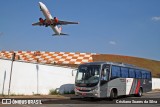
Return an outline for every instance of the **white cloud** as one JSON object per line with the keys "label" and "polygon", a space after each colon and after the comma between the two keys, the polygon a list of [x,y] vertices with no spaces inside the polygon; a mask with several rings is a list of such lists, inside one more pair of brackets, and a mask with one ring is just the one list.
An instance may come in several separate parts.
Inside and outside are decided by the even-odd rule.
{"label": "white cloud", "polygon": [[114,41],[109,41],[109,44],[114,45],[116,45],[116,42]]}
{"label": "white cloud", "polygon": [[160,21],[160,16],[156,16],[151,18],[153,19],[151,20],[156,21]]}

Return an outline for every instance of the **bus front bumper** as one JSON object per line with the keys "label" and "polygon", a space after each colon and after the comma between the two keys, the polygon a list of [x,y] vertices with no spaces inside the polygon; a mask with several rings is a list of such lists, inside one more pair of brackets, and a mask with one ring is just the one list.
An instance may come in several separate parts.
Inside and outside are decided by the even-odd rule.
{"label": "bus front bumper", "polygon": [[75,95],[77,96],[84,97],[90,97],[99,98],[99,97],[98,93],[95,93],[91,91],[92,92],[87,92],[75,91]]}

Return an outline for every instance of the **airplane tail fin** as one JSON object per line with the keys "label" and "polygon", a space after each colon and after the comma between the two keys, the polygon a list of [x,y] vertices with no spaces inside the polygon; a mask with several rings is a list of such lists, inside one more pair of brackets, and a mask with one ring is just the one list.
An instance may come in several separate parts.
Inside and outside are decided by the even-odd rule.
{"label": "airplane tail fin", "polygon": [[68,34],[60,33],[60,35],[56,34],[51,35],[53,36],[68,36]]}
{"label": "airplane tail fin", "polygon": [[59,29],[58,27],[60,34],[62,30],[62,26],[60,26]]}
{"label": "airplane tail fin", "polygon": [[62,35],[68,36],[68,34],[62,33],[59,34]]}
{"label": "airplane tail fin", "polygon": [[62,31],[62,27],[60,27],[58,28],[60,33],[58,34],[54,34],[51,36],[60,36],[62,35],[65,36],[69,35],[61,32]]}

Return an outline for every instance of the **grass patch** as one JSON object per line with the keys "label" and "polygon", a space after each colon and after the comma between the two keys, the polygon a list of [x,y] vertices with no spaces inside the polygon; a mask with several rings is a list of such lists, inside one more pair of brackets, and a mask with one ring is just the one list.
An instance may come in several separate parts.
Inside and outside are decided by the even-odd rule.
{"label": "grass patch", "polygon": [[59,92],[58,91],[54,89],[50,89],[49,91],[49,95],[59,95]]}

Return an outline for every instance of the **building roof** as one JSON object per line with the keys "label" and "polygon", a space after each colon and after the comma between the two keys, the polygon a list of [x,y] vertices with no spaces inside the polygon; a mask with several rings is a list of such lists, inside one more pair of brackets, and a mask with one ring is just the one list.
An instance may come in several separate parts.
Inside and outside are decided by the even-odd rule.
{"label": "building roof", "polygon": [[93,62],[92,57],[93,54],[95,55],[95,53],[86,53],[74,52],[47,52],[41,51],[43,52],[37,51],[0,51],[0,58],[7,59],[11,59],[14,52],[15,54],[16,52],[15,60],[20,61],[35,63],[53,64],[80,64],[89,62]]}

